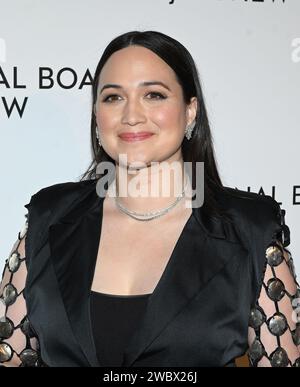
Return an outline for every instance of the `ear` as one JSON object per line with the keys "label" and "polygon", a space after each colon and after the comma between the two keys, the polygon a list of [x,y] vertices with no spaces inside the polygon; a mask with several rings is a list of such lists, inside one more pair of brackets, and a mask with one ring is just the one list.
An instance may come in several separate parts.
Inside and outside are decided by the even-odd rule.
{"label": "ear", "polygon": [[94,104],[93,106],[93,110],[95,117],[96,115],[96,104]]}
{"label": "ear", "polygon": [[192,97],[189,104],[187,106],[186,110],[187,120],[187,124],[189,125],[193,123],[196,118],[197,110],[197,99],[196,97]]}

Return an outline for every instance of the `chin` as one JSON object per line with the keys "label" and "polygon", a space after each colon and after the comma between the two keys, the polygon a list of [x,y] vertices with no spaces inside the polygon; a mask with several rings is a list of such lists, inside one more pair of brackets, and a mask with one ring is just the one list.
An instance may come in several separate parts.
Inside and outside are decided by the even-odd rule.
{"label": "chin", "polygon": [[146,167],[150,164],[150,162],[139,160],[141,161],[137,161],[136,160],[132,161],[128,161],[127,165],[129,170],[138,170],[142,169]]}
{"label": "chin", "polygon": [[140,167],[140,168],[147,165],[149,163],[149,159],[145,157],[145,154],[139,154],[132,152],[128,152],[126,155],[126,159],[122,160],[129,166],[134,167]]}

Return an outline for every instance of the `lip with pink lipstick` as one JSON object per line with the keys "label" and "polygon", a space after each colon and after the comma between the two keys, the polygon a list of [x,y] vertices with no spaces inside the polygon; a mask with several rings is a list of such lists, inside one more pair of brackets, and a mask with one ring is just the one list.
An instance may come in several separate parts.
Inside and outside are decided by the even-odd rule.
{"label": "lip with pink lipstick", "polygon": [[121,139],[127,142],[131,142],[140,141],[150,138],[153,134],[154,133],[148,132],[134,132],[136,133],[128,132],[124,132],[119,135],[119,136]]}

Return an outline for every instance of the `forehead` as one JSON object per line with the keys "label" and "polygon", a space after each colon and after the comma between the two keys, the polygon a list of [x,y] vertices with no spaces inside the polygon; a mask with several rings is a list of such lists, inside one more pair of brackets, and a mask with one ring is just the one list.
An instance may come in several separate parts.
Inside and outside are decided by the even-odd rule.
{"label": "forehead", "polygon": [[113,53],[102,68],[99,78],[99,85],[102,85],[107,82],[117,82],[122,83],[125,85],[127,82],[131,84],[139,83],[140,81],[160,78],[160,80],[163,80],[177,83],[176,75],[172,68],[162,59],[152,51],[142,46],[130,46],[117,51]]}

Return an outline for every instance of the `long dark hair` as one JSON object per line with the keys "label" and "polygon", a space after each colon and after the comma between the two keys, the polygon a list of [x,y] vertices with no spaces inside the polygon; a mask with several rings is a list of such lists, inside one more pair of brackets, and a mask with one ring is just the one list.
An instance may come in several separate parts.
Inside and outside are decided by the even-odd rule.
{"label": "long dark hair", "polygon": [[104,51],[96,68],[93,79],[92,90],[91,137],[91,145],[93,158],[86,172],[81,176],[80,181],[100,178],[101,176],[96,173],[97,164],[104,161],[109,161],[115,164],[115,161],[107,154],[103,148],[99,146],[95,131],[96,125],[96,118],[93,107],[97,100],[98,82],[101,71],[105,63],[114,52],[132,45],[137,45],[142,46],[151,50],[166,62],[175,72],[177,79],[183,90],[184,100],[186,104],[190,103],[190,99],[195,96],[197,97],[197,109],[195,126],[190,140],[184,139],[182,145],[183,162],[191,162],[192,166],[192,188],[195,189],[196,163],[200,161],[204,162],[204,202],[202,208],[206,213],[212,216],[222,216],[221,209],[219,209],[214,196],[217,190],[223,190],[224,188],[219,175],[215,158],[212,136],[198,73],[194,60],[186,48],[176,40],[158,31],[131,31],[118,36],[110,42]]}

